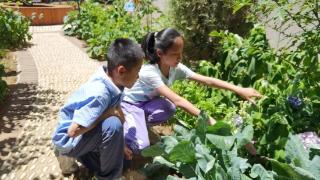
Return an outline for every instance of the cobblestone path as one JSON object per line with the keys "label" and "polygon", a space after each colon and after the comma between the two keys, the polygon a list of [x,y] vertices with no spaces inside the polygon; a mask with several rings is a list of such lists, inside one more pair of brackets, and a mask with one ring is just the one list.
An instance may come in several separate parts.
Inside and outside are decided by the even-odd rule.
{"label": "cobblestone path", "polygon": [[[13,120],[21,120],[23,128],[18,133],[18,137],[12,137],[2,142],[4,147],[0,150],[1,154],[0,168],[1,180],[6,180],[10,179],[14,180],[57,179],[63,179],[58,163],[53,152],[51,142],[51,137],[57,122],[57,116],[59,108],[64,102],[70,93],[73,91],[89,78],[92,73],[96,71],[98,67],[101,63],[90,59],[82,48],[78,46],[76,40],[63,36],[62,30],[62,26],[42,26],[40,27],[31,27],[33,38],[31,41],[31,46],[24,51],[16,52],[19,73],[16,88],[13,94],[13,103],[9,105],[7,113],[2,116],[2,120],[8,123]],[[71,179],[71,177],[64,179]]]}

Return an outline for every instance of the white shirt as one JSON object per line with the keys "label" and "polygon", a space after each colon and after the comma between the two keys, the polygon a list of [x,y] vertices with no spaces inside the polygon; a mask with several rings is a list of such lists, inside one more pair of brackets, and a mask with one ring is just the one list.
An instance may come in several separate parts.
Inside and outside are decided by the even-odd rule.
{"label": "white shirt", "polygon": [[160,94],[155,91],[155,89],[164,85],[166,85],[170,87],[174,82],[176,80],[180,80],[184,79],[189,78],[195,74],[195,72],[194,72],[183,64],[179,63],[176,68],[170,68],[169,73],[169,77],[167,78],[162,74],[158,65],[156,64],[144,64],[141,69],[139,73],[139,78],[132,88],[130,89],[125,89],[124,93],[125,93],[124,99],[122,100],[129,102],[133,102],[131,103],[142,101],[148,101],[156,97],[160,97]]}

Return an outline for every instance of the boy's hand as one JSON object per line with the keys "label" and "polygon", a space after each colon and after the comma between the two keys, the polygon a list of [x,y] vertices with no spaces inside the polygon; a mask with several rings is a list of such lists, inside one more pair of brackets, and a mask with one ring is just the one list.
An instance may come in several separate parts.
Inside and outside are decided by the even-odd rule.
{"label": "boy's hand", "polygon": [[84,130],[85,128],[74,122],[73,121],[68,129],[68,136],[73,138],[74,137],[75,137],[85,132]]}
{"label": "boy's hand", "polygon": [[124,150],[124,156],[126,160],[132,160],[133,156],[133,153],[130,148],[129,149],[125,143]]}
{"label": "boy's hand", "polygon": [[122,124],[123,124],[125,120],[124,115],[122,111],[120,104],[119,106],[109,108],[96,120],[99,122],[104,120],[111,116],[116,116],[121,120]]}
{"label": "boy's hand", "polygon": [[124,115],[120,106],[120,105],[118,106],[109,108],[103,112],[103,114],[99,116],[99,117],[91,126],[87,128],[83,127],[78,124],[74,122],[72,122],[72,123],[68,129],[68,136],[71,137],[75,137],[89,131],[95,127],[102,121],[106,119],[111,116],[116,116],[120,119],[122,124],[123,124],[125,120]]}

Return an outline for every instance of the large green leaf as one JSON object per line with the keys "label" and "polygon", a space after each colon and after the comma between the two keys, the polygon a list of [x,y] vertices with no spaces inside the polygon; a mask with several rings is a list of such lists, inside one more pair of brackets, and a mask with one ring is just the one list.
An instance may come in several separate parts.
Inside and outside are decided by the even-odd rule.
{"label": "large green leaf", "polygon": [[200,144],[197,144],[195,148],[196,152],[196,156],[198,164],[198,165],[203,172],[206,173],[210,171],[213,167],[215,162],[215,158],[210,154],[210,150],[204,145]]}
{"label": "large green leaf", "polygon": [[[174,176],[169,175],[167,178],[167,180],[187,180],[184,178],[182,178]],[[195,177],[187,179],[188,180],[198,180],[196,179],[198,178]]]}
{"label": "large green leaf", "polygon": [[278,161],[273,159],[269,159],[269,160],[271,163],[273,171],[275,171],[277,174],[279,176],[288,178],[288,180],[315,180],[315,177],[309,172],[300,168],[284,163],[278,162]]}
{"label": "large green leaf", "polygon": [[250,76],[251,80],[252,79],[256,76],[255,72],[256,66],[256,60],[253,56],[250,63],[250,65],[248,67],[248,72]]}
{"label": "large green leaf", "polygon": [[262,180],[274,180],[272,172],[267,171],[261,164],[254,164],[252,168],[251,169],[250,176],[253,178],[258,178],[258,177]]}
{"label": "large green leaf", "polygon": [[310,172],[315,176],[317,180],[320,179],[320,156],[315,156],[312,160],[310,166]]}
{"label": "large green leaf", "polygon": [[170,167],[164,164],[157,163],[154,163],[150,164],[146,164],[139,172],[148,177],[151,179],[158,180],[162,180],[166,179],[167,175],[169,175],[172,170]]}
{"label": "large green leaf", "polygon": [[178,171],[179,172],[186,178],[190,178],[198,176],[197,175],[195,171],[196,163],[193,164],[189,163],[188,164],[184,163],[180,165]]}
{"label": "large green leaf", "polygon": [[178,140],[175,137],[171,136],[162,136],[161,138],[164,144],[164,150],[168,155],[171,152],[174,147],[178,144]]}
{"label": "large green leaf", "polygon": [[217,123],[212,126],[209,126],[207,130],[207,133],[212,134],[220,135],[225,136],[232,135],[231,133],[231,129],[232,129],[230,125],[225,122],[221,121],[217,121]]}
{"label": "large green leaf", "polygon": [[207,127],[208,119],[209,119],[207,114],[203,111],[201,111],[198,117],[198,120],[196,128],[196,131],[197,137],[198,135],[203,143],[205,139],[206,130],[207,132]]}
{"label": "large green leaf", "polygon": [[177,161],[185,163],[191,163],[195,161],[195,151],[193,145],[188,141],[181,141],[174,147],[173,148],[169,154],[169,160],[172,162],[177,162]]}
{"label": "large green leaf", "polygon": [[156,163],[166,165],[168,167],[176,169],[175,165],[167,160],[161,156],[158,156],[153,159],[153,163]]}
{"label": "large green leaf", "polygon": [[215,180],[224,180],[228,179],[228,176],[224,169],[218,164],[217,164],[214,169],[215,176]]}
{"label": "large green leaf", "polygon": [[239,157],[230,157],[231,163],[231,167],[229,167],[227,171],[232,180],[241,180],[241,176],[245,171],[247,169],[250,167],[250,164],[247,163],[247,159],[246,159]]}
{"label": "large green leaf", "polygon": [[211,134],[207,134],[206,136],[209,141],[218,148],[224,150],[230,150],[234,143],[235,139],[235,137],[231,136],[222,136]]}
{"label": "large green leaf", "polygon": [[310,161],[308,152],[305,150],[303,145],[301,141],[297,135],[293,135],[291,134],[289,135],[289,139],[287,142],[285,147],[287,159],[288,158],[294,166],[300,167],[304,169],[309,169]]}
{"label": "large green leaf", "polygon": [[244,127],[241,131],[236,134],[237,142],[237,146],[240,147],[244,146],[250,142],[253,138],[254,130],[253,131],[253,127],[252,125],[248,125]]}
{"label": "large green leaf", "polygon": [[162,155],[164,152],[164,147],[162,143],[158,143],[156,144],[146,148],[143,151],[142,149],[141,155],[145,157],[153,157]]}
{"label": "large green leaf", "polygon": [[185,136],[189,134],[189,130],[185,128],[182,126],[178,125],[174,125],[174,131],[178,134],[176,135],[180,135]]}

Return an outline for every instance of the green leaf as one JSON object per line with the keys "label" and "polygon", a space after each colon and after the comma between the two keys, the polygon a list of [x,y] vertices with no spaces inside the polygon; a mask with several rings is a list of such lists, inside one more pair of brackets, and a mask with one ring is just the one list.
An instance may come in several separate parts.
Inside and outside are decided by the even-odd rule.
{"label": "green leaf", "polygon": [[196,177],[197,175],[195,171],[195,169],[196,163],[190,164],[192,163],[184,164],[184,163],[180,165],[179,168],[178,172],[180,172],[185,178],[189,178]]}
{"label": "green leaf", "polygon": [[251,169],[250,175],[253,179],[254,178],[260,177],[261,180],[272,180],[274,179],[273,176],[272,172],[267,171],[262,165],[258,164],[254,164],[252,168]]}
{"label": "green leaf", "polygon": [[[163,164],[157,163],[153,163],[151,164],[147,164],[142,168],[140,172],[144,175],[152,179],[162,180],[166,179],[167,175],[169,175],[171,170],[173,169],[169,169],[171,168]],[[152,178],[155,177],[157,178]]]}
{"label": "green leaf", "polygon": [[153,163],[157,163],[165,165],[168,167],[175,169],[176,169],[175,165],[167,160],[161,156],[158,156],[153,159]]}
{"label": "green leaf", "polygon": [[297,135],[294,135],[290,134],[289,137],[289,139],[286,144],[285,149],[287,158],[292,162],[295,166],[300,167],[304,169],[308,169],[309,167],[310,160],[309,159],[309,155],[307,151],[304,148],[303,144]]}
{"label": "green leaf", "polygon": [[210,151],[205,145],[201,144],[197,144],[195,148],[196,152],[196,156],[198,164],[198,165],[203,172],[206,173],[210,171],[212,169],[215,162],[215,158],[211,155],[210,156]]}
{"label": "green leaf", "polygon": [[253,127],[252,125],[248,125],[244,127],[241,131],[236,134],[237,141],[237,145],[238,147],[242,147],[249,143],[253,139],[254,129],[253,131]]}
{"label": "green leaf", "polygon": [[247,70],[249,74],[251,79],[252,79],[256,76],[255,72],[256,66],[256,60],[253,56],[251,60],[251,61],[248,67],[248,70]]}
{"label": "green leaf", "polygon": [[271,163],[273,171],[275,171],[279,177],[280,176],[286,177],[291,180],[315,180],[315,178],[309,173],[302,169],[288,164],[279,162],[273,159],[269,159],[269,160]]}
{"label": "green leaf", "polygon": [[230,150],[234,143],[235,139],[233,136],[222,136],[211,134],[207,134],[206,136],[209,141],[218,148],[224,150]]}
{"label": "green leaf", "polygon": [[196,129],[196,133],[199,137],[202,142],[204,142],[205,138],[205,136],[207,129],[207,125],[208,127],[207,123],[209,118],[207,114],[203,111],[201,111],[198,117],[198,121]]}
{"label": "green leaf", "polygon": [[217,121],[217,123],[212,126],[209,126],[207,130],[207,133],[212,134],[220,135],[225,136],[232,135],[231,133],[231,129],[232,129],[230,125],[225,122],[221,121]]}
{"label": "green leaf", "polygon": [[312,160],[310,164],[310,172],[317,178],[315,179],[320,179],[320,156],[315,156]]}
{"label": "green leaf", "polygon": [[[174,176],[169,175],[167,178],[167,180],[187,180],[185,178],[181,178]],[[187,179],[188,180],[198,180],[196,179],[198,178],[195,177]]]}
{"label": "green leaf", "polygon": [[248,164],[246,159],[239,157],[231,157],[231,166],[232,167],[228,168],[228,173],[231,177],[231,179],[236,180],[241,180],[241,174],[245,172],[250,166],[249,162]]}
{"label": "green leaf", "polygon": [[159,156],[163,154],[164,154],[165,151],[164,150],[163,144],[162,143],[158,143],[154,145],[153,145],[142,150],[141,155],[145,157],[152,157]]}
{"label": "green leaf", "polygon": [[224,34],[217,31],[212,31],[209,35],[212,37],[220,37]]}
{"label": "green leaf", "polygon": [[187,129],[182,126],[178,125],[174,125],[174,131],[178,134],[176,135],[180,135],[184,136],[189,134],[189,130]]}
{"label": "green leaf", "polygon": [[195,161],[195,151],[193,145],[188,141],[181,141],[172,149],[169,155],[169,160],[173,162],[175,162],[179,161],[185,163],[191,163]]}
{"label": "green leaf", "polygon": [[171,152],[174,147],[178,144],[178,140],[175,137],[171,136],[162,136],[161,138],[163,142],[164,146],[164,150],[168,155]]}
{"label": "green leaf", "polygon": [[167,180],[183,180],[183,178],[181,178],[174,176],[169,175],[166,179]]}
{"label": "green leaf", "polygon": [[223,168],[218,164],[215,166],[215,172],[214,170],[215,174],[215,178],[213,179],[218,180],[224,180],[229,179],[227,174]]}
{"label": "green leaf", "polygon": [[233,14],[237,13],[239,10],[246,6],[249,6],[253,3],[250,3],[250,0],[247,0],[243,1],[239,2],[239,1],[234,3],[233,8]]}

